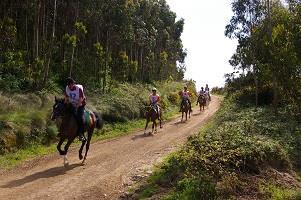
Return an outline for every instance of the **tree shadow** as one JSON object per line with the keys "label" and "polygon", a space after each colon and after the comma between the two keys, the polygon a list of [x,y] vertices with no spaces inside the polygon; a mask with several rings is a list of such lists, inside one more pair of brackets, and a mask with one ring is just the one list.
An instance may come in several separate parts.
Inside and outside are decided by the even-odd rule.
{"label": "tree shadow", "polygon": [[9,182],[4,185],[0,186],[2,188],[11,188],[20,186],[37,180],[43,178],[47,178],[54,177],[56,176],[65,174],[66,172],[82,165],[81,163],[75,163],[77,164],[68,165],[70,166],[66,167],[63,166],[51,168],[40,172],[38,172],[17,180],[13,180]]}

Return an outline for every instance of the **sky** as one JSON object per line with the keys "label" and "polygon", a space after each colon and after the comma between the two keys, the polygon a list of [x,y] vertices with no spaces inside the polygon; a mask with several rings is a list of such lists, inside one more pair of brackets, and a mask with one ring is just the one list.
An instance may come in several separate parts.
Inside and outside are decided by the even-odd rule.
{"label": "sky", "polygon": [[224,74],[227,73],[232,72],[232,68],[228,62],[236,49],[237,41],[225,37],[224,34],[225,27],[229,22],[232,15],[231,4],[231,0],[167,0],[171,10],[176,13],[178,19],[183,18],[185,21],[184,30],[181,37],[184,47],[187,51],[188,54],[185,61],[187,69],[185,75],[185,79],[192,79],[196,81],[197,87],[198,90],[207,83],[210,88],[216,86],[220,87],[224,85]]}

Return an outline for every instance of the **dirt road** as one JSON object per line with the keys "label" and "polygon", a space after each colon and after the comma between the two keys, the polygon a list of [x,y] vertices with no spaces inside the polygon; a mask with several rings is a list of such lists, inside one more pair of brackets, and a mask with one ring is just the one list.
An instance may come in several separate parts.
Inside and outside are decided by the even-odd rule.
{"label": "dirt road", "polygon": [[200,128],[218,109],[220,104],[220,100],[214,96],[208,109],[201,113],[195,109],[192,117],[186,123],[180,123],[180,117],[165,124],[163,129],[159,130],[157,134],[153,136],[143,137],[143,131],[115,139],[104,141],[96,142],[91,145],[86,165],[82,166],[78,159],[78,148],[72,149],[68,156],[70,164],[69,168],[64,168],[62,158],[55,154],[51,155],[25,163],[24,165],[10,171],[6,172],[0,174],[0,199],[40,199],[38,200],[50,199],[118,199],[126,187],[138,177],[148,172],[154,164],[158,163],[161,159],[186,141],[188,136],[197,132]]}

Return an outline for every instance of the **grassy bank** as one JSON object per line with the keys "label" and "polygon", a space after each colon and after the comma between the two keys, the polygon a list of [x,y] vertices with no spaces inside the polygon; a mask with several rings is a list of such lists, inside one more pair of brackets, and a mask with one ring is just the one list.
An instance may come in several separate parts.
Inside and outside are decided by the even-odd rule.
{"label": "grassy bank", "polygon": [[137,199],[141,199],[150,197],[164,199],[263,199],[301,199],[301,191],[300,178],[297,173],[301,170],[299,160],[300,162],[301,125],[299,115],[295,113],[288,107],[279,108],[279,114],[275,116],[270,107],[261,107],[256,110],[251,106],[247,107],[237,103],[237,97],[233,96],[227,98],[223,103],[222,107],[214,119],[197,135],[190,138],[185,146],[178,152],[172,155],[156,169],[147,181],[136,189],[135,194]]}
{"label": "grassy bank", "polygon": [[[51,112],[54,95],[47,95],[44,93],[37,93],[35,94],[20,95],[18,94],[6,95],[1,95],[0,102],[4,106],[0,108],[0,168],[10,168],[28,159],[51,153],[56,151],[55,145],[57,141],[56,135],[57,129],[54,123],[48,120]],[[143,128],[145,124],[143,117],[145,104],[147,104],[149,92],[152,87],[156,86],[162,98],[162,106],[164,110],[164,120],[168,120],[177,115],[178,106],[179,100],[178,91],[183,87],[184,83],[174,82],[166,82],[162,83],[156,83],[152,85],[144,85],[138,84],[134,85],[126,84],[121,84],[117,85],[108,93],[104,95],[98,95],[96,92],[88,91],[88,103],[87,108],[91,110],[101,111],[106,124],[102,130],[97,130],[92,141],[107,139],[124,135]],[[191,90],[195,90],[192,81],[190,84]]]}

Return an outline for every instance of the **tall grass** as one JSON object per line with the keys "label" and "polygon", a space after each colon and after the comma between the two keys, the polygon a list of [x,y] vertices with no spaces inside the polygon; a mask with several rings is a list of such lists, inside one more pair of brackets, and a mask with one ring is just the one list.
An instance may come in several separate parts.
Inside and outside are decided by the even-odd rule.
{"label": "tall grass", "polygon": [[[150,187],[155,188],[157,192],[164,191],[171,191],[165,199],[235,199],[239,196],[251,196],[258,199],[298,199],[300,196],[300,191],[296,184],[281,184],[286,180],[279,180],[270,177],[268,172],[264,173],[267,169],[271,168],[282,173],[290,173],[291,180],[298,182],[298,180],[295,176],[294,169],[300,170],[300,155],[301,151],[300,147],[301,139],[301,124],[297,118],[285,107],[279,108],[280,112],[278,116],[273,115],[271,108],[267,107],[261,107],[256,110],[252,107],[242,106],[236,102],[236,98],[228,97],[223,103],[222,107],[212,121],[198,135],[190,137],[188,141],[180,151],[174,154],[157,169],[150,177],[147,184],[140,187],[137,191],[141,194]],[[271,182],[276,181],[279,185],[265,185],[266,189],[262,189],[262,181]],[[157,194],[154,191],[151,196]]]}
{"label": "tall grass", "polygon": [[[3,106],[0,109],[0,166],[11,166],[27,158],[32,157],[33,154],[40,155],[45,154],[43,147],[49,146],[53,149],[56,149],[51,145],[56,142],[57,129],[54,123],[49,119],[54,99],[54,95],[50,95],[43,91],[35,94],[18,94],[0,95],[0,102]],[[88,103],[87,108],[93,111],[101,112],[106,122],[103,130],[95,132],[94,140],[105,139],[120,136],[144,127],[144,117],[145,107],[148,103],[148,97],[152,87],[156,86],[162,98],[162,105],[164,112],[163,119],[169,119],[175,115],[178,109],[179,99],[178,91],[180,91],[186,82],[162,82],[151,85],[134,84],[118,84],[107,93],[103,94],[92,93],[88,91]],[[193,91],[195,86],[193,82],[188,82]],[[37,151],[31,151],[37,146]]]}

